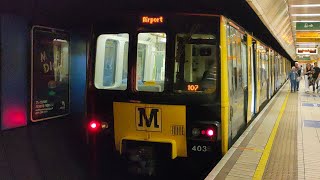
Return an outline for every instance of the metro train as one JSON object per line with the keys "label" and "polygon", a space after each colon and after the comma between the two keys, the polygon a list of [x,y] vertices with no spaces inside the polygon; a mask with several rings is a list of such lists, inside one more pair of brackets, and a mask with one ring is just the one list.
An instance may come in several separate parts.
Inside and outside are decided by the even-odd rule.
{"label": "metro train", "polygon": [[[151,175],[157,172],[157,162],[164,160],[174,161],[183,160],[198,161],[197,166],[207,166],[212,160],[225,154],[255,117],[264,107],[286,81],[291,65],[290,61],[249,33],[235,22],[222,15],[182,13],[174,14],[156,14],[121,16],[103,20],[92,27],[92,38],[89,46],[87,94],[87,118],[89,135],[94,134],[96,144],[106,144],[116,154],[125,157],[129,169],[134,173]],[[100,135],[108,132],[106,136]]]}

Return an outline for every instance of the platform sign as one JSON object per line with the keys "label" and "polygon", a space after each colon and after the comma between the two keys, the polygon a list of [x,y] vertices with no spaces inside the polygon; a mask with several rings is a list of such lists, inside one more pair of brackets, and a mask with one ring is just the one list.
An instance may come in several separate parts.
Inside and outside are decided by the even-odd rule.
{"label": "platform sign", "polygon": [[313,64],[314,62],[314,60],[297,60],[299,64],[300,63],[307,64],[308,63]]}
{"label": "platform sign", "polygon": [[308,31],[311,30],[320,30],[320,22],[297,22],[296,25],[296,30]]}
{"label": "platform sign", "polygon": [[318,54],[318,49],[316,48],[296,48],[296,54],[301,55],[314,55]]}
{"label": "platform sign", "polygon": [[311,57],[309,56],[304,56],[300,57],[297,57],[298,62],[299,60],[310,61],[311,59]]}
{"label": "platform sign", "polygon": [[49,119],[60,117],[69,114],[70,95],[69,80],[69,35],[65,32],[61,30],[46,27],[34,26],[31,33],[32,44],[32,48],[31,52],[32,56],[31,65],[31,120],[34,122]]}
{"label": "platform sign", "polygon": [[297,37],[296,42],[320,42],[320,38],[298,38]]}
{"label": "platform sign", "polygon": [[296,34],[296,38],[320,38],[320,32],[316,31],[311,32],[307,31],[297,31]]}

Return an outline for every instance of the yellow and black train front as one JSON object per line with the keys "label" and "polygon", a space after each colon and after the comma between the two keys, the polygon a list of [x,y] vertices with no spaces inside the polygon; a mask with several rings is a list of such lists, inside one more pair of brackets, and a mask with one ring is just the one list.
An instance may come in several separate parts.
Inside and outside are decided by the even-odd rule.
{"label": "yellow and black train front", "polygon": [[[100,115],[101,119],[105,118],[113,126],[115,147],[119,154],[124,155],[131,161],[142,161],[167,159],[171,160],[183,158],[204,159],[214,159],[221,155],[221,96],[220,53],[220,16],[206,16],[181,14],[164,16],[155,15],[145,16],[138,16],[138,23],[131,27],[129,23],[124,26],[119,27],[118,32],[107,33],[101,29],[97,30],[94,74],[94,84],[95,88],[91,89],[94,102],[98,103],[103,106],[90,107],[94,114],[106,114],[111,110],[112,117],[110,118],[106,115]],[[146,167],[140,171],[153,172]]]}
{"label": "yellow and black train front", "polygon": [[[152,104],[121,102],[114,102],[114,125],[116,149],[122,154],[124,153],[134,158],[138,155],[145,156],[149,155],[148,159],[155,153],[163,158],[167,158],[174,159],[178,157],[188,157],[193,153],[210,153],[218,155],[219,149],[220,147],[214,145],[217,140],[217,136],[219,132],[219,122],[210,120],[205,118],[205,112],[208,107],[202,107],[198,104],[197,108],[186,105],[174,105]],[[191,115],[193,113],[195,118],[192,120],[186,115]],[[203,108],[206,110],[200,110]]]}

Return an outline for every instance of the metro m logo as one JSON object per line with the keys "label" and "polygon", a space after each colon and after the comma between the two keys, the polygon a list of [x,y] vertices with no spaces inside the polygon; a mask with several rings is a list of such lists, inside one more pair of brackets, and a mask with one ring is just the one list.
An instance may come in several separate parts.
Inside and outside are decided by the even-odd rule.
{"label": "metro m logo", "polygon": [[162,122],[161,115],[161,109],[157,108],[151,108],[153,107],[148,108],[144,107],[136,107],[136,129],[140,131],[146,131],[161,132],[161,126]]}

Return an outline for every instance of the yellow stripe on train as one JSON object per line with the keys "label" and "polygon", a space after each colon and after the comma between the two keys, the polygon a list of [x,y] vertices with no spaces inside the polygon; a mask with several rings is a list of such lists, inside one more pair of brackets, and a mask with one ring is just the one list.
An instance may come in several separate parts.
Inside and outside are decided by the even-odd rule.
{"label": "yellow stripe on train", "polygon": [[115,143],[116,149],[122,154],[122,141],[124,140],[143,141],[147,142],[170,143],[172,147],[172,159],[179,157],[187,157],[186,127],[186,107],[183,105],[171,105],[149,104],[136,103],[120,102],[113,102],[114,116],[114,121]]}

